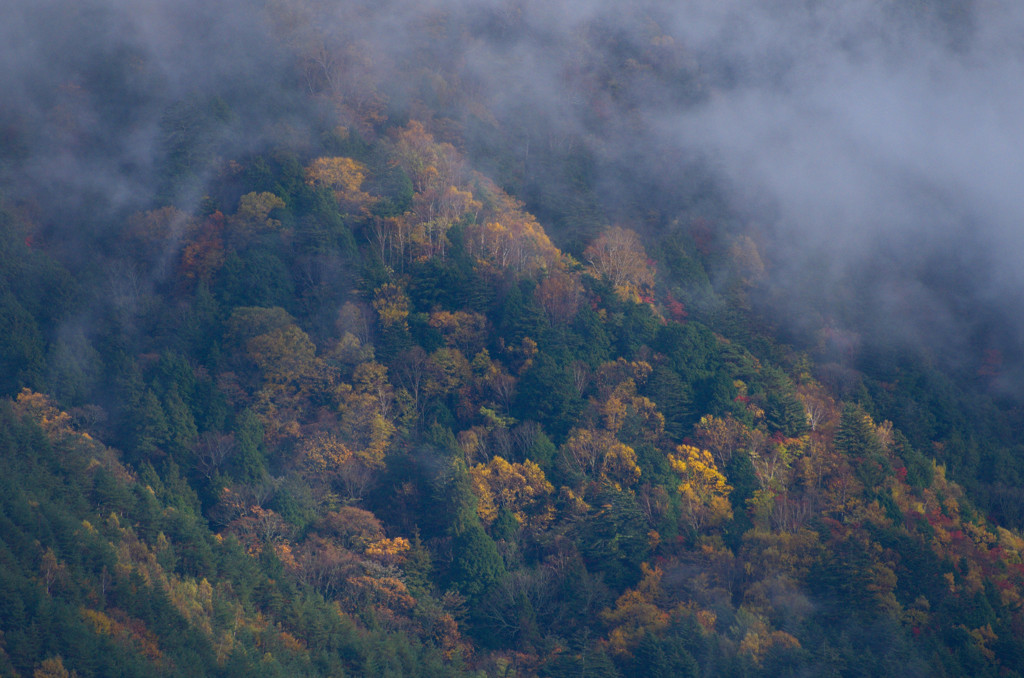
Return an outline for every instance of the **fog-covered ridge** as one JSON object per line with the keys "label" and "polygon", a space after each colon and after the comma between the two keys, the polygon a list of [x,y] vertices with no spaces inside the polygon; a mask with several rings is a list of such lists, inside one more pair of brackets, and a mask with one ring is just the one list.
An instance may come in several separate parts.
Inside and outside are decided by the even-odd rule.
{"label": "fog-covered ridge", "polygon": [[[332,116],[354,126],[370,107],[384,120],[434,116],[452,141],[464,138],[476,165],[522,196],[552,230],[567,226],[576,238],[590,237],[604,221],[656,229],[706,215],[708,185],[725,198],[732,226],[752,230],[772,264],[774,298],[818,307],[808,333],[827,321],[820,310],[834,305],[839,323],[864,323],[902,343],[933,343],[940,353],[1000,348],[1012,364],[1020,328],[1023,193],[1024,107],[1023,10],[1005,2],[650,2],[636,4],[557,2],[187,2],[96,0],[81,2],[9,3],[1,35],[5,175],[29,195],[48,195],[65,213],[144,206],[157,193],[181,203],[198,203],[211,168],[225,158],[286,139],[293,144]],[[556,198],[581,188],[593,198],[588,204]],[[169,165],[185,177],[171,188],[161,183]],[[566,177],[565,158],[585,164],[578,176]],[[862,306],[857,321],[847,319],[843,306]]]}

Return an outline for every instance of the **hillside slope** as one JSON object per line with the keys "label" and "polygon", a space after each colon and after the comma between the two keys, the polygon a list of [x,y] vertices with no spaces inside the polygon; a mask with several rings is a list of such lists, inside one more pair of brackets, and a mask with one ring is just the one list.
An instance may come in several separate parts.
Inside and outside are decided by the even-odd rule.
{"label": "hillside slope", "polygon": [[[446,56],[445,41],[533,33],[512,15],[435,16],[408,56],[417,76],[395,84],[375,67],[386,55],[318,17],[318,3],[267,3],[275,40],[266,52],[265,81],[281,98],[250,108],[252,80],[197,82],[188,94],[155,86],[159,62],[148,52],[98,50],[70,83],[39,82],[41,116],[5,117],[0,230],[0,668],[10,675],[724,676],[811,675],[1010,676],[1024,674],[1024,526],[1020,404],[987,389],[1003,377],[998,357],[952,367],[928,351],[876,341],[875,329],[827,320],[818,304],[781,306],[779,247],[743,224],[709,174],[694,164],[678,195],[616,195],[606,177],[623,175],[622,160],[594,153],[600,134],[636,124],[636,102],[653,82],[677,82],[657,106],[684,106],[716,84],[675,45],[645,32],[646,52],[599,21],[577,37],[589,131],[517,129]],[[159,129],[149,160],[119,153],[113,122],[136,140]],[[39,182],[58,138],[78,175]],[[623,88],[624,73],[651,73],[648,85]]]}

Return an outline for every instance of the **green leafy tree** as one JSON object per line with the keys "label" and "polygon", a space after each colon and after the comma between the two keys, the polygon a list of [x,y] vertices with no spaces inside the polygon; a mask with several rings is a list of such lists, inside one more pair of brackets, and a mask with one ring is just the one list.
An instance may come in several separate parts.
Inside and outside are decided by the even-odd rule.
{"label": "green leafy tree", "polygon": [[259,306],[264,307],[291,306],[294,299],[295,288],[289,269],[276,251],[255,246],[240,254],[229,253],[220,272],[217,287],[220,299],[226,306]]}

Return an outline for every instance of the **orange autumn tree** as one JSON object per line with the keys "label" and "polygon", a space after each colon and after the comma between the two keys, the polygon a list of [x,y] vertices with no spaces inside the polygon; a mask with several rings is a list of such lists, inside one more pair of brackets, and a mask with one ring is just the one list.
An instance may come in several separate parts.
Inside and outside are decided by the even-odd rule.
{"label": "orange autumn tree", "polygon": [[182,248],[179,263],[179,280],[190,286],[199,281],[210,282],[223,265],[226,257],[224,239],[226,218],[219,210],[206,218]]}
{"label": "orange autumn tree", "polygon": [[183,236],[193,230],[195,220],[193,216],[172,206],[168,206],[154,210],[136,213],[129,217],[123,236],[130,244],[132,251],[138,255],[139,259],[147,261],[160,261],[174,250],[173,245]]}
{"label": "orange autumn tree", "polygon": [[[320,432],[303,440],[300,464],[302,475],[310,484],[318,489],[323,503],[329,506],[339,500],[343,503],[352,503],[360,498],[376,474],[383,466],[384,451],[394,430],[389,422],[374,416],[368,421],[364,420],[353,422],[368,428],[363,434],[370,439],[351,442],[332,432]],[[331,489],[336,487],[341,490],[342,496],[336,498]]]}
{"label": "orange autumn tree", "polygon": [[652,568],[645,563],[641,565],[644,576],[635,589],[630,589],[619,596],[613,608],[606,609],[599,614],[601,619],[609,628],[608,645],[615,654],[625,654],[631,652],[645,635],[660,632],[667,628],[671,620],[670,615],[660,608],[658,604],[664,595],[661,588],[663,572],[659,567]]}
{"label": "orange autumn tree", "polygon": [[460,311],[451,312],[439,310],[433,312],[429,315],[428,324],[441,332],[446,344],[457,348],[467,355],[475,355],[484,347],[487,337],[487,321],[485,316],[479,313]]}
{"label": "orange autumn tree", "polygon": [[350,588],[353,579],[358,579],[357,590],[373,584],[366,575],[371,572],[385,580],[391,580],[388,568],[402,564],[410,548],[409,540],[401,537],[388,538],[380,522],[371,512],[351,506],[344,506],[326,513],[311,526],[304,541],[297,547],[294,568],[301,580],[317,589],[326,596],[332,597]]}
{"label": "orange autumn tree", "polygon": [[341,502],[350,503],[360,500],[384,464],[384,457],[396,430],[393,418],[395,411],[394,391],[387,378],[387,368],[371,360],[357,366],[353,375],[353,384],[343,384],[339,389],[340,421],[336,430],[319,431],[304,438],[300,464],[304,477],[325,491],[324,499],[327,504],[332,503],[331,489],[341,490]]}
{"label": "orange autumn tree", "polygon": [[577,274],[556,270],[543,279],[535,290],[535,297],[552,325],[564,324],[572,322],[585,298],[585,292]]}

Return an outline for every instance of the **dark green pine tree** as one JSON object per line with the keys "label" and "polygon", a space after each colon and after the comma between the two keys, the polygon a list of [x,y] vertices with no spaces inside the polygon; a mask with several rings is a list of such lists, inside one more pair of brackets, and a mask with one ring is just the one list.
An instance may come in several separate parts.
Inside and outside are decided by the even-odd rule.
{"label": "dark green pine tree", "polygon": [[573,347],[576,354],[576,359],[581,360],[594,369],[611,358],[611,347],[612,341],[600,316],[589,304],[583,304],[576,316],[571,326],[573,336],[578,338],[578,345]]}
{"label": "dark green pine tree", "polygon": [[191,411],[179,394],[177,388],[172,388],[164,397],[164,409],[167,426],[167,437],[168,451],[177,459],[187,460],[196,441],[198,434],[196,423]]}
{"label": "dark green pine tree", "polygon": [[447,532],[451,540],[453,558],[448,574],[448,582],[472,602],[477,601],[506,575],[504,564],[493,540],[487,534],[477,515],[477,500],[471,488],[468,472],[462,460],[452,462],[451,474],[442,487],[449,509],[453,515]]}
{"label": "dark green pine tree", "polygon": [[3,289],[0,293],[0,393],[13,394],[23,387],[36,382],[43,365],[43,356],[44,352],[42,336],[35,320],[9,291]]}
{"label": "dark green pine tree", "polygon": [[791,392],[781,391],[783,392],[769,392],[766,397],[764,410],[767,423],[772,429],[780,432],[784,435],[791,438],[798,437],[807,431],[809,427],[805,408],[799,399]]}
{"label": "dark green pine tree", "polygon": [[237,450],[233,463],[234,473],[237,479],[244,483],[258,483],[264,478],[266,471],[264,456],[264,428],[255,413],[247,409],[237,417],[235,428],[235,439]]}
{"label": "dark green pine tree", "polygon": [[665,416],[665,430],[677,441],[681,441],[690,431],[694,423],[692,388],[672,370],[664,366],[658,366],[653,372],[645,384],[644,394],[656,403],[658,410]]}
{"label": "dark green pine tree", "polygon": [[700,675],[700,669],[696,661],[676,638],[661,638],[647,631],[641,639],[633,654],[633,662],[627,675],[644,676],[651,678],[688,678]]}
{"label": "dark green pine tree", "polygon": [[837,449],[851,457],[861,459],[871,457],[882,453],[883,449],[875,431],[875,427],[869,415],[857,404],[847,404],[844,408],[839,425],[834,439]]}
{"label": "dark green pine tree", "polygon": [[536,358],[533,364],[520,380],[516,400],[513,406],[513,416],[521,420],[534,420],[541,424],[556,442],[563,440],[574,423],[583,406],[583,401],[573,385],[573,381],[565,364],[559,362],[548,353],[541,353]]}
{"label": "dark green pine tree", "polygon": [[798,437],[807,431],[809,427],[805,408],[797,396],[793,382],[783,370],[772,366],[766,366],[761,371],[760,380],[766,397],[763,404],[766,420],[770,428],[788,437]]}
{"label": "dark green pine tree", "polygon": [[166,415],[156,395],[151,389],[147,389],[130,413],[128,419],[133,425],[133,442],[134,452],[146,458],[163,449],[167,445],[169,430]]}
{"label": "dark green pine tree", "polygon": [[535,301],[533,291],[536,284],[531,281],[524,279],[510,289],[503,302],[500,306],[500,315],[497,323],[500,334],[507,344],[517,344],[525,337],[529,337],[537,341],[547,325],[546,318],[542,310]]}

